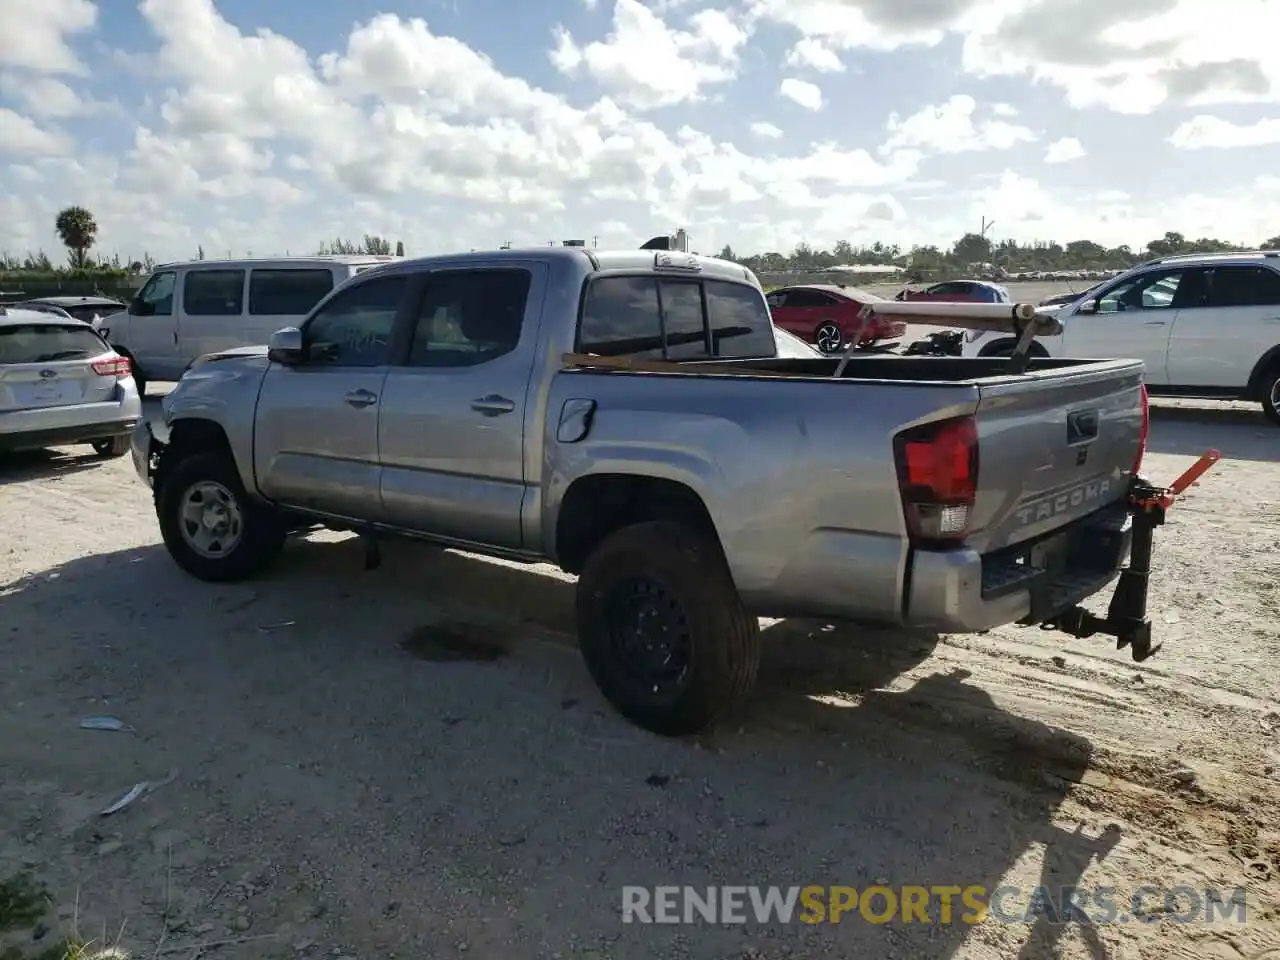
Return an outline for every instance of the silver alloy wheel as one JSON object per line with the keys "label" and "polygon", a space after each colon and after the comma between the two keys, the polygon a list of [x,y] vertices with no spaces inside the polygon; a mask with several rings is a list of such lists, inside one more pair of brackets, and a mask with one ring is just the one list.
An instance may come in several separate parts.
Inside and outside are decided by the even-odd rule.
{"label": "silver alloy wheel", "polygon": [[827,322],[819,327],[815,336],[815,342],[819,349],[825,353],[833,353],[838,352],[843,343],[843,337],[839,327],[835,323]]}
{"label": "silver alloy wheel", "polygon": [[225,557],[233,550],[241,538],[243,527],[243,514],[235,495],[224,485],[215,481],[205,480],[193,484],[185,491],[181,499],[179,526],[184,540],[194,551],[203,557],[213,559]]}

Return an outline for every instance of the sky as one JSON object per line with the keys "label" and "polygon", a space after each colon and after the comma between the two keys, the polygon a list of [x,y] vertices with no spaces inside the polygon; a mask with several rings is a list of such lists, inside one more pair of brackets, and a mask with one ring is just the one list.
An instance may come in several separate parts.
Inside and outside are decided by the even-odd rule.
{"label": "sky", "polygon": [[1274,0],[656,0],[271,0],[0,0],[0,252],[63,255],[52,225],[59,208],[87,206],[99,222],[98,251],[131,259],[314,253],[328,239],[376,234],[404,242],[409,255],[577,239],[628,249],[683,226],[695,250],[748,253],[837,243],[947,244],[993,220],[989,237],[1143,245],[1170,230],[1254,244],[1280,233],[1280,9]]}

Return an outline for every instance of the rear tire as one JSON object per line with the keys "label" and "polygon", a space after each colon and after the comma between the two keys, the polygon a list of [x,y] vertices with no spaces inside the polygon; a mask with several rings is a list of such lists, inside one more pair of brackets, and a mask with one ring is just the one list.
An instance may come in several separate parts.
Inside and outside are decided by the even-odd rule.
{"label": "rear tire", "polygon": [[167,470],[156,495],[156,509],[162,537],[171,556],[182,569],[199,579],[211,582],[232,582],[248,579],[264,571],[278,556],[285,541],[286,525],[277,512],[250,499],[242,485],[234,462],[226,453],[191,453]]}
{"label": "rear tire", "polygon": [[1273,424],[1280,425],[1280,364],[1275,364],[1267,370],[1262,379],[1261,394],[1261,401],[1263,413]]}
{"label": "rear tire", "polygon": [[130,437],[123,435],[92,441],[92,447],[96,455],[103,458],[119,458],[130,452]]}
{"label": "rear tire", "polygon": [[709,537],[679,523],[663,521],[636,524],[612,533],[590,554],[580,575],[576,596],[576,616],[579,641],[589,672],[608,701],[627,719],[645,729],[664,736],[685,736],[703,731],[740,703],[755,685],[761,654],[758,621],[745,610],[718,545]]}

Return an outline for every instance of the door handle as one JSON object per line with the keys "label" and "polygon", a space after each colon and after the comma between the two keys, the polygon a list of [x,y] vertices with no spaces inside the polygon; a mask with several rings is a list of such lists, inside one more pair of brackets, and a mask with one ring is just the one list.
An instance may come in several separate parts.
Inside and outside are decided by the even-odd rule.
{"label": "door handle", "polygon": [[377,403],[377,395],[365,389],[359,389],[350,392],[345,395],[345,402],[350,406],[357,408],[363,408]]}
{"label": "door handle", "polygon": [[1145,321],[1143,325],[1161,326],[1165,325],[1166,321],[1162,320],[1154,320],[1152,321]]}
{"label": "door handle", "polygon": [[471,408],[485,416],[492,417],[512,412],[515,408],[514,401],[498,395],[491,394],[471,401]]}

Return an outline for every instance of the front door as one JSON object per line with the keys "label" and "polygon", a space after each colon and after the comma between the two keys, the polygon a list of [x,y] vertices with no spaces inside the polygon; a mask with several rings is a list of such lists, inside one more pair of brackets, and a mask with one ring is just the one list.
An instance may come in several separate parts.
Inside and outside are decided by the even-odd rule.
{"label": "front door", "polygon": [[175,271],[166,270],[154,273],[128,307],[128,320],[122,330],[112,330],[110,339],[128,351],[145,377],[152,379],[165,379],[179,375],[183,365],[178,362],[178,328],[175,308],[177,276]]}
{"label": "front door", "polygon": [[259,487],[266,497],[282,504],[358,520],[375,521],[382,519],[378,446],[378,424],[394,323],[410,281],[403,275],[367,279],[337,292],[304,323],[305,361],[296,365],[270,364],[259,395],[253,450]]}
{"label": "front door", "polygon": [[[518,549],[522,546],[522,511],[529,496],[525,460],[526,407],[548,270],[545,263],[507,264],[436,272],[428,275],[407,356],[388,373],[379,410],[383,508],[390,523],[455,540]],[[531,423],[526,429],[541,430],[541,424]]]}
{"label": "front door", "polygon": [[1096,313],[1074,313],[1064,319],[1063,343],[1066,356],[1095,359],[1112,358],[1142,360],[1145,368],[1144,379],[1149,384],[1168,384],[1167,358],[1168,346],[1182,286],[1192,271],[1181,268],[1148,271],[1102,291],[1096,299]]}

